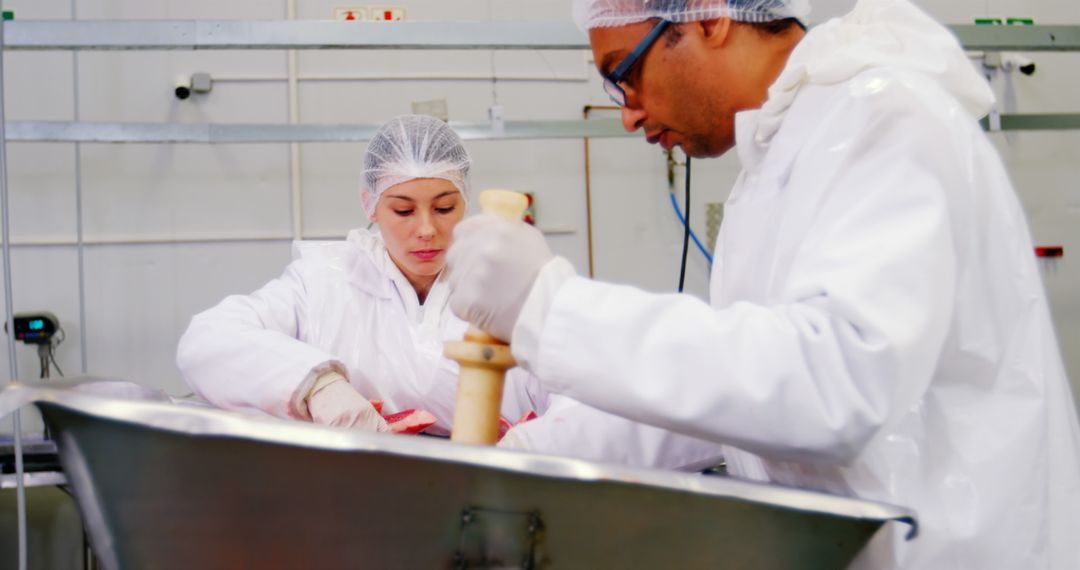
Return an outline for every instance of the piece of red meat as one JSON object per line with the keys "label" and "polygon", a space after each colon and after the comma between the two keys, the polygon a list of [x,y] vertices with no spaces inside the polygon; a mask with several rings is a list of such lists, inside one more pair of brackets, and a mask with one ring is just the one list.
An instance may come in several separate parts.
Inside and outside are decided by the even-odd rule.
{"label": "piece of red meat", "polygon": [[530,410],[520,418],[513,424],[503,416],[499,416],[499,422],[498,437],[500,439],[513,427],[524,423],[538,417],[538,416],[534,410]]}
{"label": "piece of red meat", "polygon": [[375,400],[370,400],[370,402],[377,412],[381,414],[382,412],[383,407],[383,403],[381,400],[373,399]]}
{"label": "piece of red meat", "polygon": [[387,422],[394,433],[403,434],[416,434],[425,430],[435,424],[437,420],[434,415],[424,410],[409,409],[397,413],[382,415]]}
{"label": "piece of red meat", "polygon": [[500,415],[499,419],[498,436],[500,440],[513,425],[504,417]]}

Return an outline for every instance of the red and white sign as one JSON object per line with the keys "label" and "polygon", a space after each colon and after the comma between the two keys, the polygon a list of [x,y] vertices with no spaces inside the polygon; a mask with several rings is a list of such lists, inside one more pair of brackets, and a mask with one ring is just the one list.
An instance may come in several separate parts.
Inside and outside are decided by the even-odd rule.
{"label": "red and white sign", "polygon": [[334,19],[341,21],[368,21],[368,7],[334,7]]}
{"label": "red and white sign", "polygon": [[397,7],[385,7],[378,6],[370,8],[373,21],[403,21],[405,18],[405,9]]}

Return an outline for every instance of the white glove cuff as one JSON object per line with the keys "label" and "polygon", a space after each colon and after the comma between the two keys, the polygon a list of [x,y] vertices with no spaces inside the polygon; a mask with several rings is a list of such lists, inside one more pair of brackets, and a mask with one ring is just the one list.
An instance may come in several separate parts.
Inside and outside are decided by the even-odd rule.
{"label": "white glove cuff", "polygon": [[295,417],[304,420],[312,421],[308,406],[308,400],[315,392],[316,384],[321,388],[331,383],[325,381],[319,384],[320,379],[333,373],[347,381],[343,365],[336,361],[327,361],[313,368],[292,394],[290,401],[290,409]]}
{"label": "white glove cuff", "polygon": [[312,397],[321,390],[331,384],[341,381],[346,381],[345,377],[336,371],[329,371],[323,373],[317,377],[304,398],[304,402],[309,402]]}
{"label": "white glove cuff", "polygon": [[558,291],[563,284],[577,274],[571,263],[562,257],[555,257],[542,266],[527,297],[511,335],[511,346],[512,352],[519,365],[533,374],[537,372],[541,336],[545,321]]}

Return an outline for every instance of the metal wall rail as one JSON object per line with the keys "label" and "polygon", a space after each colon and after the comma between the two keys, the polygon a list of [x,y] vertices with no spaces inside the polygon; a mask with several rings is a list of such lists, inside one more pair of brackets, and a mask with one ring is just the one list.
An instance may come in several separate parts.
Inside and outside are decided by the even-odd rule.
{"label": "metal wall rail", "polygon": [[[187,124],[165,123],[101,123],[9,121],[7,125],[7,140],[13,142],[143,143],[205,143],[217,144],[240,143],[276,143],[361,142],[369,140],[380,124]],[[464,140],[525,140],[636,137],[638,133],[627,133],[616,118],[595,120],[509,121],[501,130],[488,123],[450,122]],[[1063,130],[1080,130],[1080,113],[1074,114],[1014,114],[1001,116],[1001,131]],[[983,127],[988,129],[988,123],[984,118]]]}
{"label": "metal wall rail", "polygon": [[[369,140],[382,124],[187,124],[165,123],[100,123],[7,121],[7,141],[38,142],[132,143],[276,143],[299,142],[355,142]],[[487,123],[449,122],[463,140],[601,138],[629,136],[617,119],[586,121],[578,120],[522,121],[507,121],[501,129]]]}
{"label": "metal wall rail", "polygon": [[[589,50],[586,36],[572,24],[560,22],[374,22],[362,23],[310,20],[295,21],[199,20],[83,20],[79,21],[5,21],[4,40],[6,50],[182,50],[205,49],[414,49]],[[949,25],[966,49],[978,51],[1080,51],[1080,26],[997,26]]]}
{"label": "metal wall rail", "polygon": [[[1001,131],[1065,130],[1080,130],[1080,114],[1001,114]],[[981,122],[984,129],[989,129],[989,120],[984,118]]]}
{"label": "metal wall rail", "polygon": [[203,49],[528,49],[588,50],[587,37],[572,24],[535,22],[380,22],[362,23],[310,20],[295,21],[103,21],[5,21],[6,50],[180,50]]}
{"label": "metal wall rail", "polygon": [[949,27],[966,49],[976,51],[1064,51],[1071,52],[1080,51],[1080,25],[1031,26],[951,25]]}

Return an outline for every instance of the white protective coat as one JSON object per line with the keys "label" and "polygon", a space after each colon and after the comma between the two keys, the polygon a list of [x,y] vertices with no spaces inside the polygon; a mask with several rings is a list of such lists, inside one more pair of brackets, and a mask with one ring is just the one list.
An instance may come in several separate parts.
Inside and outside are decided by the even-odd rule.
{"label": "white protective coat", "polygon": [[737,476],[914,507],[920,522],[919,538],[905,544],[901,525],[879,534],[855,565],[866,568],[1080,568],[1080,434],[1024,216],[1002,161],[975,121],[992,105],[992,94],[948,32],[905,0],[862,0],[848,17],[812,29],[795,50],[762,109],[737,114],[736,145],[744,169],[726,205],[712,273],[711,306],[686,295],[660,295],[571,276],[550,300],[529,298],[523,316],[550,302],[536,347],[520,344],[521,354],[549,389],[615,414],[730,445],[724,450],[730,472]]}
{"label": "white protective coat", "polygon": [[[187,383],[203,398],[224,409],[259,411],[276,416],[309,419],[301,399],[319,373],[333,369],[344,375],[364,398],[383,400],[384,414],[414,408],[430,411],[439,420],[429,432],[448,435],[451,426],[458,375],[458,364],[442,356],[443,341],[462,338],[467,325],[447,309],[448,286],[437,280],[421,306],[413,288],[391,260],[378,234],[356,229],[342,242],[297,242],[294,248],[295,259],[282,275],[250,295],[231,295],[218,305],[194,317],[178,348],[177,363]],[[531,409],[542,412],[547,408],[547,396],[534,379],[519,369],[508,374],[502,413],[512,421]]]}
{"label": "white protective coat", "polygon": [[[430,411],[439,421],[428,433],[448,436],[451,427],[459,371],[457,363],[442,356],[444,340],[461,340],[467,325],[449,311],[447,285],[437,280],[422,307],[412,287],[390,259],[378,234],[355,229],[344,242],[297,242],[294,248],[295,258],[282,275],[251,295],[235,295],[194,317],[178,348],[177,364],[190,387],[202,397],[220,408],[310,420],[301,399],[319,373],[333,369],[345,376],[363,397],[383,400],[385,413],[414,408]],[[558,396],[549,397],[532,375],[517,367],[507,373],[501,414],[513,423],[531,409],[543,415],[529,422],[522,440],[537,451],[621,464],[658,466],[692,470],[715,464],[720,446],[607,414]]]}

